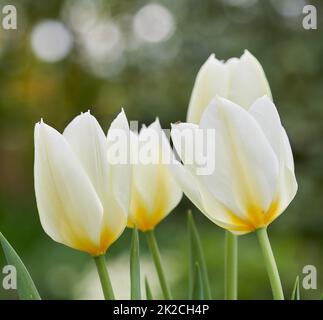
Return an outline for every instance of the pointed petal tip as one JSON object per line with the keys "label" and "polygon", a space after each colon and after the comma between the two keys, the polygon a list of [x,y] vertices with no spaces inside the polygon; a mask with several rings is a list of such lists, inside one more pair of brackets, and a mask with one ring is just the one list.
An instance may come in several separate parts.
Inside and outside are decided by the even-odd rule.
{"label": "pointed petal tip", "polygon": [[122,115],[123,116],[127,119],[124,107],[122,107],[121,110],[118,115]]}
{"label": "pointed petal tip", "polygon": [[44,130],[48,129],[57,131],[55,130],[57,129],[55,129],[49,125],[44,122],[42,117],[39,122],[38,120],[38,122],[35,125],[35,129],[46,129]]}
{"label": "pointed petal tip", "polygon": [[273,102],[271,98],[272,97],[270,97],[266,94],[260,97],[256,100],[268,103],[271,103],[272,105]]}
{"label": "pointed petal tip", "polygon": [[122,107],[120,112],[119,113],[117,117],[120,116],[125,117],[123,118],[127,119],[125,111],[123,107]]}
{"label": "pointed petal tip", "polygon": [[74,118],[75,119],[71,121],[73,122],[75,120],[80,121],[78,120],[93,121],[97,122],[97,119],[91,114],[90,110],[89,110],[85,112],[81,112],[81,114],[80,114]]}
{"label": "pointed petal tip", "polygon": [[42,117],[40,120],[35,123],[35,128],[45,124],[44,120],[43,119]]}
{"label": "pointed petal tip", "polygon": [[273,101],[272,102],[272,98],[266,94],[256,99],[252,104],[249,110],[250,111],[256,106],[265,105],[270,106],[277,110],[277,108]]}
{"label": "pointed petal tip", "polygon": [[211,53],[208,58],[207,60],[215,60],[216,58],[215,53]]}
{"label": "pointed petal tip", "polygon": [[240,59],[247,58],[251,58],[256,59],[254,55],[247,49],[246,48],[243,52],[243,53],[240,58]]}
{"label": "pointed petal tip", "polygon": [[222,64],[224,63],[223,60],[221,60],[217,59],[215,53],[211,53],[204,63],[203,65],[206,66],[212,64]]}
{"label": "pointed petal tip", "polygon": [[144,128],[152,129],[157,131],[161,131],[162,130],[160,122],[158,117],[156,117],[154,121],[147,127]]}
{"label": "pointed petal tip", "polygon": [[213,107],[217,107],[221,106],[223,107],[229,103],[230,103],[234,104],[233,103],[232,101],[228,99],[218,95],[217,95],[210,101],[212,102],[210,102],[208,107],[213,106]]}
{"label": "pointed petal tip", "polygon": [[108,131],[113,128],[121,128],[129,130],[129,123],[126,115],[123,108],[122,108],[118,115],[114,118],[110,125],[110,127]]}

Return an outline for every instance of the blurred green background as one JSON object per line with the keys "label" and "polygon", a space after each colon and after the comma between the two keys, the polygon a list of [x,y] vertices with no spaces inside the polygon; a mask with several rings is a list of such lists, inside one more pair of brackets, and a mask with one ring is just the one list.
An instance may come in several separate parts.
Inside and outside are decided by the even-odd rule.
{"label": "blurred green background", "polygon": [[[299,190],[295,199],[283,215],[269,227],[269,232],[287,297],[290,295],[296,275],[303,277],[302,268],[308,264],[316,266],[318,273],[318,290],[301,290],[302,297],[318,299],[323,291],[323,169],[323,63],[322,2],[301,0],[235,0],[219,1],[168,0],[151,2],[142,0],[124,1],[117,0],[11,1],[0,1],[0,8],[9,3],[17,5],[18,29],[7,31],[0,27],[0,189],[0,229],[16,249],[26,264],[43,298],[50,299],[101,298],[101,293],[93,261],[86,255],[53,242],[43,231],[40,225],[35,200],[33,184],[33,125],[42,118],[49,124],[61,131],[74,116],[89,109],[106,130],[121,107],[125,108],[128,118],[148,124],[158,115],[164,128],[168,128],[170,123],[185,119],[190,94],[198,69],[213,51],[220,60],[241,55],[244,49],[250,50],[262,63],[272,89],[274,99],[290,138],[295,158]],[[193,207],[186,198],[156,229],[166,269],[176,298],[185,298],[187,289],[187,273],[186,210]],[[260,250],[254,234],[240,237],[239,248],[239,299],[271,299],[271,293]],[[223,262],[224,232],[193,209],[204,247],[214,298],[223,299]],[[129,278],[128,259],[130,233],[128,229],[111,248],[107,255],[113,284],[119,298],[128,298]],[[158,282],[146,247],[145,238],[141,236],[142,269],[151,282],[155,297],[160,296]],[[302,7],[308,3],[316,5],[318,13],[318,30],[303,30],[302,25]],[[5,291],[0,285],[0,299],[17,298],[15,291]],[[5,264],[4,257],[0,252],[0,272]]]}

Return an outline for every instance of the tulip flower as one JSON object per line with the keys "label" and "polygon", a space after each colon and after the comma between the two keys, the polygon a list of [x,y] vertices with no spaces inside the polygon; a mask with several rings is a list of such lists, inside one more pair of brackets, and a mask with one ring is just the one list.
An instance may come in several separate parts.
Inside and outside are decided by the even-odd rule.
{"label": "tulip flower", "polygon": [[[175,147],[183,163],[178,163],[173,166],[173,172],[182,189],[187,196],[211,221],[234,234],[238,235],[256,231],[264,251],[270,270],[269,274],[275,297],[282,298],[282,292],[280,282],[277,278],[278,272],[275,264],[272,260],[273,256],[270,248],[265,228],[272,222],[285,210],[296,194],[297,186],[294,170],[293,156],[287,135],[281,124],[279,115],[275,106],[269,97],[265,96],[256,100],[248,110],[226,99],[217,97],[212,101],[203,114],[199,125],[184,123],[173,125],[171,136]],[[203,172],[199,159],[206,159],[206,163],[201,164],[205,167],[210,163],[207,173]],[[206,144],[210,150],[204,150]],[[183,136],[186,142],[183,145]],[[203,135],[197,134],[202,131]]]}
{"label": "tulip flower", "polygon": [[[96,257],[97,266],[101,269],[106,286],[110,286],[107,273],[104,269],[104,260],[100,259],[105,253],[112,243],[116,241],[126,227],[130,198],[131,173],[129,164],[109,164],[108,159],[108,148],[112,143],[110,137],[116,129],[129,136],[129,129],[126,117],[123,111],[113,121],[106,137],[97,121],[89,112],[79,115],[67,126],[62,134],[42,121],[35,125],[35,157],[34,170],[36,199],[41,223],[44,230],[53,240]],[[107,289],[104,296],[113,296],[112,292]]]}
{"label": "tulip flower", "polygon": [[149,126],[142,128],[139,133],[131,132],[131,141],[133,173],[131,199],[128,223],[128,227],[134,227],[146,233],[148,242],[154,261],[160,281],[163,293],[166,299],[170,299],[171,295],[164,274],[160,258],[159,250],[157,244],[154,233],[155,228],[178,204],[182,197],[182,191],[174,179],[169,167],[169,162],[174,156],[167,138],[162,130],[158,119]]}
{"label": "tulip flower", "polygon": [[[128,222],[129,227],[135,226],[138,230],[143,231],[153,230],[159,222],[165,218],[178,204],[182,197],[182,192],[174,179],[167,163],[167,157],[172,156],[172,151],[166,137],[157,118],[150,126],[142,128],[139,134],[131,131],[131,142],[133,153],[133,172],[131,200]],[[145,154],[144,152],[146,147],[150,148],[151,157],[144,159]],[[147,142],[148,138],[151,140],[148,147]]]}
{"label": "tulip flower", "polygon": [[[265,95],[271,98],[271,92],[265,75],[261,65],[253,55],[247,49],[240,58],[232,58],[225,62],[216,59],[214,54],[211,55],[199,70],[192,92],[187,115],[187,121],[198,124],[205,109],[211,101],[217,95],[228,99],[247,109],[248,109],[255,100]],[[225,278],[225,297],[228,299],[237,299],[237,268],[231,268],[231,270],[227,270],[230,266],[237,265],[237,238],[230,232],[226,232],[226,275],[232,274]]]}
{"label": "tulip flower", "polygon": [[187,122],[198,124],[205,109],[214,97],[218,95],[232,101],[245,108],[249,108],[256,99],[266,95],[271,98],[271,91],[262,67],[258,61],[249,51],[245,50],[244,54],[239,58],[232,58],[225,62],[218,60],[213,53],[202,66],[198,72],[192,92],[187,115]]}

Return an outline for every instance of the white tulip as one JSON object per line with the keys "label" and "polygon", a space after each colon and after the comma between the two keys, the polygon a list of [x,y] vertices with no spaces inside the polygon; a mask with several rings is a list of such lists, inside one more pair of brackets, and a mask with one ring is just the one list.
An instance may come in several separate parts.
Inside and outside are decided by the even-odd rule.
{"label": "white tulip", "polygon": [[159,121],[157,120],[147,127],[143,127],[139,133],[131,132],[132,159],[133,165],[132,194],[128,224],[129,228],[134,226],[143,231],[153,230],[157,224],[169,214],[178,204],[182,197],[182,192],[173,177],[169,167],[169,161],[174,156],[170,146],[169,142],[161,128]]}
{"label": "white tulip", "polygon": [[121,130],[129,137],[129,128],[126,116],[123,111],[113,121],[106,137],[96,119],[88,112],[78,116],[65,128],[63,135],[42,121],[35,126],[35,158],[34,169],[36,200],[41,223],[46,233],[54,240],[76,249],[86,252],[94,256],[104,254],[109,246],[118,238],[126,226],[130,199],[131,169],[129,164],[113,165],[109,164],[107,155],[109,146],[109,137],[114,129]]}
{"label": "white tulip", "polygon": [[[293,156],[288,138],[284,129],[281,124],[278,112],[269,97],[265,96],[256,100],[248,110],[226,99],[217,97],[211,103],[204,112],[199,125],[184,123],[173,125],[171,134],[174,145],[183,163],[178,163],[173,166],[173,173],[188,198],[211,220],[218,225],[236,234],[248,233],[267,226],[283,212],[295,196],[297,189],[297,184],[294,172]],[[199,130],[203,132],[209,130],[212,134],[207,136],[214,148],[208,154],[207,161],[214,163],[212,172],[204,175],[198,174],[199,165],[196,160],[201,154],[205,145],[205,138],[197,134]],[[183,136],[188,137],[188,141],[183,144]]]}
{"label": "white tulip", "polygon": [[214,98],[218,95],[232,101],[245,108],[249,108],[256,99],[266,95],[271,98],[271,91],[262,67],[258,61],[249,51],[245,50],[244,54],[239,58],[232,58],[225,62],[216,59],[213,53],[202,66],[198,72],[192,92],[187,115],[187,122],[198,124],[201,118],[203,112],[210,102]]}

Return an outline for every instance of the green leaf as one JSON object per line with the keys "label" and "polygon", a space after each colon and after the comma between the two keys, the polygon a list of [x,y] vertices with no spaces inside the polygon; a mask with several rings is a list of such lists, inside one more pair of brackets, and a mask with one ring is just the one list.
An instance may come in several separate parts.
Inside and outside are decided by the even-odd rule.
{"label": "green leaf", "polygon": [[1,245],[3,249],[7,263],[11,265],[15,266],[17,273],[17,287],[18,295],[21,300],[39,300],[41,299],[34,283],[31,277],[23,263],[16,252],[10,244],[6,239],[0,231],[0,239]]}
{"label": "green leaf", "polygon": [[131,291],[131,300],[140,300],[141,298],[141,294],[140,273],[140,267],[139,246],[139,241],[138,230],[135,228],[133,228],[131,245],[130,258],[130,269]]}
{"label": "green leaf", "polygon": [[297,276],[295,281],[292,293],[291,300],[300,300],[300,291],[299,280],[299,276]]}
{"label": "green leaf", "polygon": [[207,300],[211,299],[211,295],[210,284],[208,276],[206,264],[199,234],[194,221],[193,216],[191,211],[189,209],[188,214],[188,220],[189,250],[190,261],[189,264],[189,297],[192,298],[193,294],[193,286],[192,279],[194,279],[195,265],[197,261],[199,266],[203,285],[203,295]]}
{"label": "green leaf", "polygon": [[152,292],[148,281],[147,277],[145,277],[145,283],[146,299],[149,300],[153,300]]}
{"label": "green leaf", "polygon": [[194,273],[193,292],[192,296],[193,300],[204,300],[204,296],[203,283],[200,268],[198,262],[196,262],[195,267]]}

